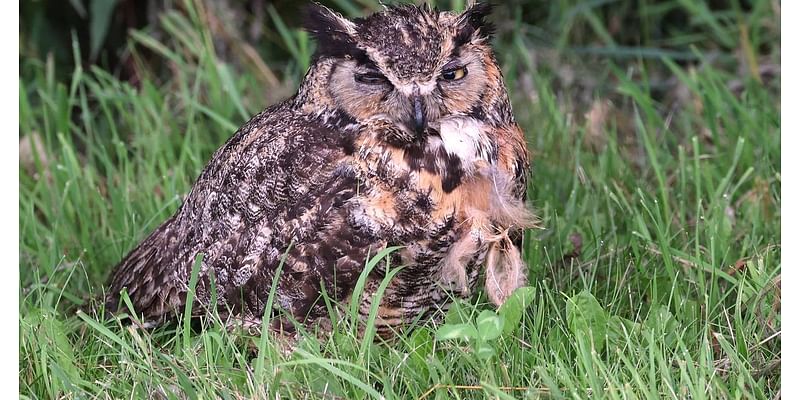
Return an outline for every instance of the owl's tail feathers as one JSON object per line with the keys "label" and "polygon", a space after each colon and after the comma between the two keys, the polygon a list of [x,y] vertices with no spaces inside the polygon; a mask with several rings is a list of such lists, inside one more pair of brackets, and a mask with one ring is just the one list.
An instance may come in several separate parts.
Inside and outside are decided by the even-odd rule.
{"label": "owl's tail feathers", "polygon": [[170,248],[174,241],[170,239],[170,220],[157,229],[125,257],[117,266],[111,276],[108,290],[105,300],[105,310],[112,313],[117,313],[128,308],[122,297],[122,291],[126,291],[134,310],[125,310],[141,317],[144,324],[160,322],[169,313],[182,305],[185,300],[186,282],[181,278],[184,274],[180,270],[182,266],[168,255],[172,253]]}

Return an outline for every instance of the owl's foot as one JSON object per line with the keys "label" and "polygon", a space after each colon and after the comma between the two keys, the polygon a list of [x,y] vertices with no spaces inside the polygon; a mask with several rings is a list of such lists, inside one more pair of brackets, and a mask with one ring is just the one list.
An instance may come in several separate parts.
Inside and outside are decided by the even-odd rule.
{"label": "owl's foot", "polygon": [[248,350],[254,354],[260,352],[260,339],[263,334],[268,335],[267,340],[269,346],[273,346],[277,351],[285,357],[290,356],[295,349],[298,339],[298,335],[294,327],[288,319],[282,318],[276,318],[270,321],[269,327],[266,332],[262,331],[263,322],[261,318],[253,317],[231,317],[226,321],[225,326],[228,332],[232,334],[243,334],[254,338],[248,341]]}

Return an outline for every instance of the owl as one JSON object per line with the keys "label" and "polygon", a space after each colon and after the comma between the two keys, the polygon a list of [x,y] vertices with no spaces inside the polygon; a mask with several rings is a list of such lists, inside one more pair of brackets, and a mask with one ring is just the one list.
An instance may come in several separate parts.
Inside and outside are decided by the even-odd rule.
{"label": "owl", "polygon": [[[192,309],[198,317],[216,310],[222,317],[246,326],[260,326],[263,316],[270,317],[270,328],[292,334],[296,323],[319,326],[330,314],[325,297],[337,304],[356,304],[363,320],[377,301],[376,334],[387,339],[418,321],[438,315],[455,299],[470,296],[478,287],[482,276],[488,299],[498,306],[526,280],[526,267],[519,253],[523,231],[536,222],[525,203],[529,159],[523,133],[515,121],[503,77],[489,42],[492,29],[486,20],[491,7],[477,3],[461,13],[434,10],[426,6],[394,5],[367,17],[350,20],[316,3],[307,10],[306,29],[318,43],[313,61],[294,96],[257,114],[216,151],[176,213],[145,239],[120,262],[110,278],[106,309],[116,313],[123,305],[119,293],[126,290],[135,311],[150,327],[171,319],[186,305],[190,279],[198,254],[202,254]],[[379,263],[368,275],[358,299],[350,298],[368,260],[385,249],[396,246],[387,263]],[[391,271],[391,279],[379,298],[378,288]]]}

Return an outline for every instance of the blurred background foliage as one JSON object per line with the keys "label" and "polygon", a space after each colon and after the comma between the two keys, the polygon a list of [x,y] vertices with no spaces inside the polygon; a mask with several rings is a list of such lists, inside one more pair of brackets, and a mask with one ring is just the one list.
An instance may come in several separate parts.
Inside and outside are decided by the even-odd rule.
{"label": "blurred background foliage", "polygon": [[[586,100],[616,84],[607,65],[609,60],[619,65],[647,63],[649,89],[664,96],[677,84],[671,73],[658,74],[665,69],[660,59],[667,58],[684,67],[710,62],[731,72],[732,78],[774,76],[779,72],[780,26],[780,1],[678,0],[565,0],[549,1],[513,0],[496,4],[494,19],[498,29],[496,41],[502,59],[504,48],[525,48],[536,68],[549,70],[564,88],[586,91],[569,96],[574,100]],[[192,36],[193,27],[184,24],[199,24],[208,30],[218,57],[238,68],[250,69],[265,85],[278,87],[285,80],[296,81],[308,65],[313,46],[304,33],[297,30],[301,25],[301,2],[282,0],[228,0],[206,1],[194,20],[181,18],[188,10],[184,2],[169,0],[28,0],[20,3],[20,61],[53,59],[56,74],[63,80],[69,77],[76,63],[97,65],[119,78],[136,84],[145,68],[152,71],[163,60],[145,45],[137,58],[127,39],[130,31],[143,30],[159,41],[199,39]],[[383,7],[378,0],[328,0],[320,2],[348,16],[360,16]],[[464,9],[464,0],[428,2],[444,9]],[[507,76],[515,76],[514,63],[507,63]],[[79,44],[78,52],[73,47],[73,37]]]}

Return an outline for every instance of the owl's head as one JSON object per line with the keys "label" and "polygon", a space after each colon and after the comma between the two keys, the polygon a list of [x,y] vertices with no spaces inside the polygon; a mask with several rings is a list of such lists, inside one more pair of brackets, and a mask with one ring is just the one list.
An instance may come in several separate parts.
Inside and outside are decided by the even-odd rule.
{"label": "owl's head", "polygon": [[306,28],[317,40],[316,61],[330,64],[324,85],[327,89],[327,95],[336,107],[361,120],[377,117],[389,119],[421,138],[443,116],[468,115],[484,120],[500,122],[511,117],[502,77],[489,43],[492,28],[485,20],[490,11],[489,4],[476,4],[461,13],[443,12],[424,6],[403,5],[387,7],[384,11],[364,18],[349,20],[321,5],[314,5],[308,10]]}

